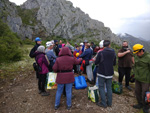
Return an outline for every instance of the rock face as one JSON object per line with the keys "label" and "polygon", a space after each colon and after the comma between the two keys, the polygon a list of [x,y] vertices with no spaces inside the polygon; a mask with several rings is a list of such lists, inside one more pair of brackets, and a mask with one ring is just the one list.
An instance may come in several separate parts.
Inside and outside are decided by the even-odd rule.
{"label": "rock face", "polygon": [[[96,20],[91,19],[90,17],[78,8],[74,8],[72,3],[70,1],[62,0],[29,0],[25,2],[22,6],[15,6],[17,5],[11,3],[7,0],[0,0],[1,4],[0,7],[2,10],[5,6],[8,12],[11,12],[6,16],[6,20],[3,18],[4,21],[8,23],[8,24],[12,30],[12,31],[16,32],[21,35],[23,39],[27,38],[31,39],[36,37],[37,36],[47,37],[52,36],[59,36],[63,38],[84,38],[93,39],[93,38],[101,40],[102,39],[108,39],[115,43],[120,45],[121,44],[121,40],[114,34],[112,32],[109,28],[105,27],[103,23]],[[27,20],[29,21],[27,23],[26,20]],[[28,18],[25,20],[23,19]],[[26,15],[25,17],[23,16]]]}

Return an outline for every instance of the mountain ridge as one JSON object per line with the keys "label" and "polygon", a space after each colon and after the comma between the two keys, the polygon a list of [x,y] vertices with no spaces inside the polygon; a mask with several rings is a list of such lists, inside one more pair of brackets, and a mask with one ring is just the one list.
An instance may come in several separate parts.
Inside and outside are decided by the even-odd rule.
{"label": "mountain ridge", "polygon": [[121,38],[123,40],[129,41],[128,42],[130,47],[132,48],[134,44],[140,44],[144,45],[145,50],[149,52],[150,52],[150,41],[146,41],[142,39],[140,39],[127,33],[121,34],[122,33],[116,35]]}
{"label": "mountain ridge", "polygon": [[37,0],[30,0],[26,1],[23,5],[19,6],[17,6],[7,0],[0,0],[1,3],[0,8],[0,14],[4,14],[5,12],[5,18],[1,19],[8,24],[12,31],[17,33],[18,34],[24,39],[26,38],[33,39],[37,36],[41,37],[45,37],[58,36],[68,39],[76,38],[77,39],[93,39],[100,40],[105,39],[110,40],[115,43],[119,45],[121,44],[121,40],[113,33],[112,32],[110,28],[104,26],[104,23],[101,22],[96,20],[91,19],[88,14],[86,14],[79,8],[74,8],[72,3],[70,1],[62,0],[43,0],[45,1]]}

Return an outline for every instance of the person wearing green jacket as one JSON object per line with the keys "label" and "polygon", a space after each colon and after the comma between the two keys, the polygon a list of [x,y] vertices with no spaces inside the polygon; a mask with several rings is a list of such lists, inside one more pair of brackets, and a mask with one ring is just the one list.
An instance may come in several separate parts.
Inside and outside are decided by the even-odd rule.
{"label": "person wearing green jacket", "polygon": [[143,108],[143,111],[144,113],[148,113],[149,107],[145,101],[146,92],[149,91],[150,81],[150,54],[146,52],[145,53],[144,46],[140,44],[136,44],[133,46],[133,50],[134,52],[132,53],[136,54],[135,59],[134,71],[135,75],[135,93],[138,104],[132,106],[134,107],[132,108],[139,109]]}

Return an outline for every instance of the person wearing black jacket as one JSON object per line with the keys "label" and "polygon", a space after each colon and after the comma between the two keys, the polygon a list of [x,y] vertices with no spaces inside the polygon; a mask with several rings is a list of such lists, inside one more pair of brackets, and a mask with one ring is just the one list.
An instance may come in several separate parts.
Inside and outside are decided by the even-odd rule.
{"label": "person wearing black jacket", "polygon": [[54,50],[56,54],[57,57],[58,55],[60,50],[59,49],[58,40],[54,40],[55,43]]}
{"label": "person wearing black jacket", "polygon": [[[112,83],[112,79],[114,72],[113,65],[116,65],[116,55],[114,50],[110,48],[110,42],[109,40],[105,40],[104,43],[104,50],[99,52],[96,58],[95,65],[98,65],[97,73],[98,79],[98,85],[100,93],[101,101],[100,103],[97,103],[98,106],[106,108],[107,106],[110,107],[112,106],[112,89],[111,87]],[[106,84],[107,92],[107,102],[106,100],[104,86],[104,84]]]}
{"label": "person wearing black jacket", "polygon": [[38,36],[35,40],[36,45],[32,48],[29,55],[31,58],[35,58],[34,54],[37,49],[41,44],[41,40]]}
{"label": "person wearing black jacket", "polygon": [[[38,36],[35,40],[36,45],[35,43],[35,45],[31,50],[29,54],[29,55],[31,58],[35,58],[35,55],[34,54],[39,46],[41,45],[41,40]],[[39,75],[37,71],[36,72],[36,77],[39,78]]]}

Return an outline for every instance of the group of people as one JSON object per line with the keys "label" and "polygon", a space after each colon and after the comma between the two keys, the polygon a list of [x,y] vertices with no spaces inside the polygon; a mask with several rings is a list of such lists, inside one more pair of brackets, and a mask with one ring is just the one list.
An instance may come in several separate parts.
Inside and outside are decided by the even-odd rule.
{"label": "group of people", "polygon": [[[149,91],[150,77],[150,54],[144,51],[144,45],[138,44],[133,45],[133,52],[129,49],[127,40],[122,42],[122,47],[116,55],[115,51],[111,47],[111,42],[108,40],[101,40],[98,47],[93,42],[89,43],[88,40],[84,40],[84,42],[79,45],[72,46],[68,41],[66,44],[61,41],[56,40],[48,41],[46,44],[46,50],[45,46],[41,45],[41,40],[38,36],[35,40],[36,44],[32,49],[30,53],[30,57],[35,58],[37,64],[39,68],[36,72],[36,76],[38,79],[38,85],[39,93],[43,96],[47,96],[50,94],[45,90],[46,74],[49,72],[57,72],[56,84],[57,82],[57,89],[55,101],[55,110],[59,109],[60,104],[60,100],[62,93],[66,95],[67,103],[67,109],[70,109],[72,105],[71,101],[72,97],[72,86],[74,82],[74,73],[80,74],[83,73],[87,74],[87,82],[94,85],[95,84],[99,89],[101,100],[97,105],[104,108],[112,106],[112,80],[114,72],[113,66],[116,65],[116,56],[118,56],[118,71],[119,75],[118,80],[119,84],[122,85],[123,78],[125,74],[125,86],[130,92],[132,89],[129,84],[130,78],[131,69],[135,70],[134,71],[135,77],[135,93],[138,104],[134,105],[133,104],[133,108],[139,109],[143,108],[144,113],[148,113],[149,106],[145,101],[145,95],[146,91]],[[95,65],[94,69],[92,68],[93,64]]]}

